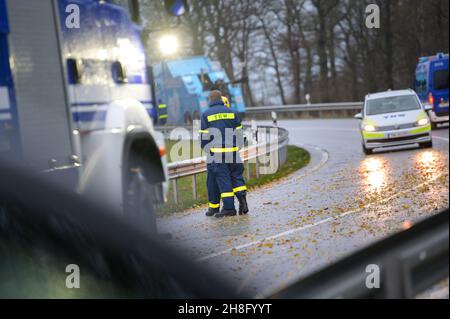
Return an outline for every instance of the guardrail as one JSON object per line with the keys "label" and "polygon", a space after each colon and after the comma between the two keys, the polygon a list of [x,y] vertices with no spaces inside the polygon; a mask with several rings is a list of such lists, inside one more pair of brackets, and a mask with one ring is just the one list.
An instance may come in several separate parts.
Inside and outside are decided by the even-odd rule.
{"label": "guardrail", "polygon": [[[256,177],[259,178],[260,170],[260,157],[265,156],[270,158],[271,164],[275,161],[278,166],[283,165],[287,159],[287,148],[289,140],[288,130],[272,126],[258,126],[252,130],[250,126],[246,125],[243,127],[247,133],[251,132],[251,138],[249,142],[253,144],[247,146],[240,151],[242,161],[246,167],[247,179],[250,179],[250,164],[255,162]],[[206,172],[206,156],[168,164],[169,178],[172,182],[175,204],[179,204],[178,187],[178,179],[191,176],[192,178],[192,184],[193,198],[197,200],[197,180],[196,176],[201,173]],[[276,135],[272,134],[276,131]]]}
{"label": "guardrail", "polygon": [[345,102],[343,103],[330,103],[312,104],[290,105],[270,106],[252,107],[246,108],[246,114],[257,118],[266,118],[270,113],[275,112],[282,115],[286,115],[286,113],[294,114],[298,116],[302,116],[309,115],[309,117],[323,117],[346,116],[352,116],[361,111],[364,102]]}
{"label": "guardrail", "polygon": [[[414,298],[441,281],[449,277],[449,209],[418,223],[411,228],[380,241],[324,269],[317,272],[274,294],[271,298],[308,299],[337,298],[341,299],[368,298],[386,298],[393,299]],[[377,281],[375,276],[379,277]]]}

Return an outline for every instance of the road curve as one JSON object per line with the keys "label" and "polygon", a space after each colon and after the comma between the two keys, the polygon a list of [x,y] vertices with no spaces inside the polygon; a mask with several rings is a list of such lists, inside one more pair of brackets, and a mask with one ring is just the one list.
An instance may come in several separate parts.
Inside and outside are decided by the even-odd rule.
{"label": "road curve", "polygon": [[248,216],[220,220],[205,217],[203,210],[192,210],[159,219],[159,230],[173,234],[171,244],[198,261],[209,265],[219,273],[236,282],[236,290],[245,290],[255,295],[267,294],[383,237],[405,228],[448,206],[449,179],[448,174],[449,153],[448,128],[434,131],[434,149],[404,148],[400,150],[365,156],[362,152],[357,120],[304,120],[280,121],[279,126],[289,130],[291,143],[306,148],[312,154],[312,161],[307,167],[283,180],[253,191],[248,195],[252,213]]}

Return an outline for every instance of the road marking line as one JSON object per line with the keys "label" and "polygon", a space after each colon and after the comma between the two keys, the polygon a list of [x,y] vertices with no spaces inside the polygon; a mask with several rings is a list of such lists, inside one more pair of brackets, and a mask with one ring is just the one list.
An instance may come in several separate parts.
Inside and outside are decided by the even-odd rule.
{"label": "road marking line", "polygon": [[[367,209],[377,204],[378,205],[386,202],[400,195],[401,193],[413,191],[440,178],[445,173],[441,173],[429,181],[425,182],[407,190],[394,194],[389,197],[373,203],[370,203],[363,208],[348,211],[333,217],[326,218],[313,224],[307,225],[289,230],[284,232],[255,241],[244,244],[202,257],[195,261],[199,262],[205,261],[229,253],[233,251],[240,250],[268,241],[277,239],[283,237],[327,223]],[[324,165],[329,160],[329,153],[321,148],[307,144],[295,144],[299,146],[311,147],[322,152],[322,159],[309,173],[316,171]],[[432,137],[435,138],[449,142],[447,138],[439,137]],[[301,178],[309,174],[306,173],[297,178]]]}
{"label": "road marking line", "polygon": [[[300,143],[296,143],[291,145],[303,148],[307,150],[307,148],[314,149],[321,154],[321,159],[317,164],[310,168],[311,163],[297,171],[286,176],[274,182],[276,184],[267,185],[263,185],[257,188],[251,193],[249,198],[259,191],[265,191],[268,187],[272,188],[277,185],[288,182],[290,183],[306,177],[320,169],[328,162],[330,156],[328,151],[319,147],[313,145]],[[297,173],[300,174],[296,175],[292,181],[286,180],[291,177]]]}
{"label": "road marking line", "polygon": [[433,136],[433,139],[437,139],[445,141],[448,143],[449,143],[449,139],[447,138],[442,137],[438,136]]}
{"label": "road marking line", "polygon": [[[312,148],[319,152],[321,155],[321,160],[314,166],[308,170],[304,173],[297,176],[297,180],[299,178],[303,178],[314,172],[315,172],[324,166],[328,161],[330,156],[328,151],[317,146],[312,145],[308,144],[297,143],[294,145],[303,148]],[[308,165],[307,167],[304,168],[308,168]]]}
{"label": "road marking line", "polygon": [[334,221],[355,213],[360,212],[367,209],[372,207],[372,206],[381,204],[387,202],[405,192],[410,192],[415,190],[425,185],[429,184],[433,182],[445,174],[446,173],[441,173],[430,180],[420,184],[414,187],[392,195],[379,201],[371,203],[362,208],[351,210],[335,216],[327,218],[312,224],[292,229],[272,236],[266,237],[262,239],[237,246],[215,253],[207,255],[196,260],[198,262],[206,261],[207,260],[227,254],[229,254],[234,251],[240,250],[256,245],[261,244],[267,241],[275,240],[279,238],[291,235],[295,233],[299,232]]}

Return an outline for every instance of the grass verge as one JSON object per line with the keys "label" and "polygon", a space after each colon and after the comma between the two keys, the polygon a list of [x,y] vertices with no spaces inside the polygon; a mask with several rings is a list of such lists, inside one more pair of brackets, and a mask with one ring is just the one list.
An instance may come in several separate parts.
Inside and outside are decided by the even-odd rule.
{"label": "grass verge", "polygon": [[[191,208],[202,206],[208,203],[206,185],[206,173],[201,173],[196,176],[197,194],[197,199],[193,199],[192,177],[186,177],[178,179],[178,186],[179,204],[175,205],[172,184],[170,182],[169,198],[169,202],[156,208],[159,216],[182,211]],[[285,177],[293,173],[307,165],[310,161],[310,154],[304,149],[294,146],[288,146],[287,162],[279,168],[276,173],[269,175],[261,175],[257,180],[255,164],[250,164],[250,178],[246,181],[250,191],[253,189],[275,181]],[[247,176],[247,172],[244,172],[244,176]]]}

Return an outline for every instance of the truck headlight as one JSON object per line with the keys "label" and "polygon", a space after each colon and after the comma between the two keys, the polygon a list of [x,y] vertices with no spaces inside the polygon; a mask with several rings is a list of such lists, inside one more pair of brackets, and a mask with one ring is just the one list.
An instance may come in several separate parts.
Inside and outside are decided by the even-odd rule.
{"label": "truck headlight", "polygon": [[429,122],[428,118],[423,118],[418,121],[417,122],[417,126],[424,126],[428,124],[429,124]]}
{"label": "truck headlight", "polygon": [[368,124],[366,126],[365,124],[363,128],[364,130],[364,131],[368,132],[372,132],[376,131],[376,127],[374,125]]}

